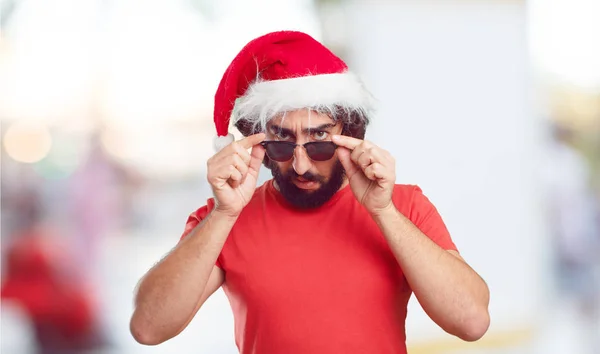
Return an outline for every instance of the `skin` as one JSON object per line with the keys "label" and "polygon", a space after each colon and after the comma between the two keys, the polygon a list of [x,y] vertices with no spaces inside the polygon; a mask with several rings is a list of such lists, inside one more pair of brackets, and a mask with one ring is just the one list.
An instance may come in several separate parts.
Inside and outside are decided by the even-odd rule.
{"label": "skin", "polygon": [[[435,244],[394,207],[391,199],[395,180],[395,160],[388,152],[370,142],[339,135],[342,130],[341,124],[336,124],[326,115],[304,110],[288,113],[284,119],[270,121],[266,134],[254,135],[232,144],[219,152],[208,161],[208,180],[212,187],[217,205],[210,215],[141,279],[135,298],[135,309],[130,323],[131,331],[135,339],[142,344],[155,345],[174,337],[186,327],[206,300],[223,284],[225,277],[223,271],[214,265],[226,239],[241,212],[249,201],[256,187],[259,169],[265,153],[259,143],[264,140],[286,140],[301,144],[311,141],[333,141],[338,145],[337,156],[346,171],[347,177],[341,188],[349,184],[357,200],[363,205],[380,228],[405,275],[417,299],[430,318],[447,332],[467,341],[475,341],[482,337],[489,327],[489,291],[487,285],[457,252],[444,250]],[[293,168],[300,176],[307,172],[326,177],[331,175],[336,158],[326,161],[311,161],[303,147],[298,146],[291,161],[275,163],[282,171]],[[308,182],[299,177],[292,181],[298,187],[308,191],[318,190],[320,182]]]}
{"label": "skin", "polygon": [[[267,140],[287,141],[294,142],[301,145],[308,142],[319,141],[331,141],[331,137],[335,134],[341,134],[342,130],[342,124],[335,124],[329,116],[312,112],[309,117],[307,111],[298,111],[286,114],[285,120],[281,118],[274,119],[267,125]],[[304,147],[296,147],[294,158],[285,162],[276,162],[277,167],[282,171],[287,171],[293,168],[298,175],[302,175],[308,172],[328,178],[331,174],[335,163],[335,159],[324,161],[314,161],[309,158]],[[307,191],[315,191],[322,185],[318,182],[307,182],[301,178],[296,178],[291,181],[298,187]],[[348,183],[347,179],[343,184],[341,188],[345,187]]]}
{"label": "skin", "polygon": [[429,317],[445,331],[466,341],[476,341],[484,335],[490,325],[489,308],[489,289],[483,280],[456,251],[442,249],[424,234],[407,218],[398,211],[392,202],[392,193],[395,182],[395,160],[388,152],[367,141],[336,135],[331,139],[342,148],[338,148],[338,156],[347,174],[351,188],[356,198],[370,213],[384,235],[417,299]]}

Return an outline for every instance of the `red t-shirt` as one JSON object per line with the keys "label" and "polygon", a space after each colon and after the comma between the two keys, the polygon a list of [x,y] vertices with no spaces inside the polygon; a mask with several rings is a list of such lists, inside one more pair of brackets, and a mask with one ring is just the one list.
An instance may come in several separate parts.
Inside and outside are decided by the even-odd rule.
{"label": "red t-shirt", "polygon": [[[299,210],[290,206],[274,187],[271,179],[257,189],[252,199],[240,215],[227,240],[216,263],[225,273],[224,291],[230,302],[234,315],[236,344],[242,354],[371,353],[406,353],[405,319],[411,290],[381,231],[366,210],[358,203],[349,186],[345,187],[323,206],[312,210]],[[394,205],[440,247],[447,250],[457,250],[437,210],[424,195],[417,185],[396,185],[393,194]],[[207,214],[215,202],[210,198],[208,204],[189,216],[183,237],[190,232]]]}

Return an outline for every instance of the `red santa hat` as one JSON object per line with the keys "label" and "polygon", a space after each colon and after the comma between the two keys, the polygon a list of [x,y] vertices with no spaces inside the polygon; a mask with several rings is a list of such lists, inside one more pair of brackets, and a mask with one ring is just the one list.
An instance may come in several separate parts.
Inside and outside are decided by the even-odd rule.
{"label": "red santa hat", "polygon": [[347,65],[327,48],[307,34],[295,31],[280,31],[264,35],[249,42],[234,59],[225,72],[215,95],[214,118],[217,134],[214,147],[218,151],[232,142],[235,138],[228,131],[231,118],[234,123],[241,120],[251,125],[254,131],[265,131],[267,122],[274,117],[289,111],[306,108],[334,115],[341,110],[347,114],[353,112],[367,121],[372,111],[372,97],[358,77],[349,71]]}

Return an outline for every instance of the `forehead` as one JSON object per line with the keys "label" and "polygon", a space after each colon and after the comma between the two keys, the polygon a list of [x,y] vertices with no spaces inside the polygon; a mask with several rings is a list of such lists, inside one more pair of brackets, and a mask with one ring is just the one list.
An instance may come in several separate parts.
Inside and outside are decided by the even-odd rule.
{"label": "forehead", "polygon": [[274,118],[269,121],[268,126],[275,125],[282,128],[291,129],[299,128],[314,127],[326,124],[335,124],[334,120],[329,115],[306,109],[287,112]]}

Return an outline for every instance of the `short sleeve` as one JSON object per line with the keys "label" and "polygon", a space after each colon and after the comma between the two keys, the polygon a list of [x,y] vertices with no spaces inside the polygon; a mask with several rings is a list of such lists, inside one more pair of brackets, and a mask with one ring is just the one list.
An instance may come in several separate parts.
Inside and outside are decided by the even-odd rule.
{"label": "short sleeve", "polygon": [[[190,234],[192,230],[198,226],[207,215],[211,212],[214,207],[214,199],[210,198],[207,202],[207,204],[198,209],[189,215],[186,222],[184,229],[179,241],[183,240],[186,236]],[[222,268],[220,261],[221,256],[219,256],[216,263],[218,267]]]}
{"label": "short sleeve", "polygon": [[186,222],[184,230],[180,238],[180,241],[184,239],[208,214],[208,208],[207,206],[203,206],[191,214],[189,216]]}
{"label": "short sleeve", "polygon": [[444,222],[441,216],[436,208],[428,198],[423,193],[420,187],[414,186],[411,205],[410,209],[409,218],[421,231],[439,246],[444,249],[458,251]]}

